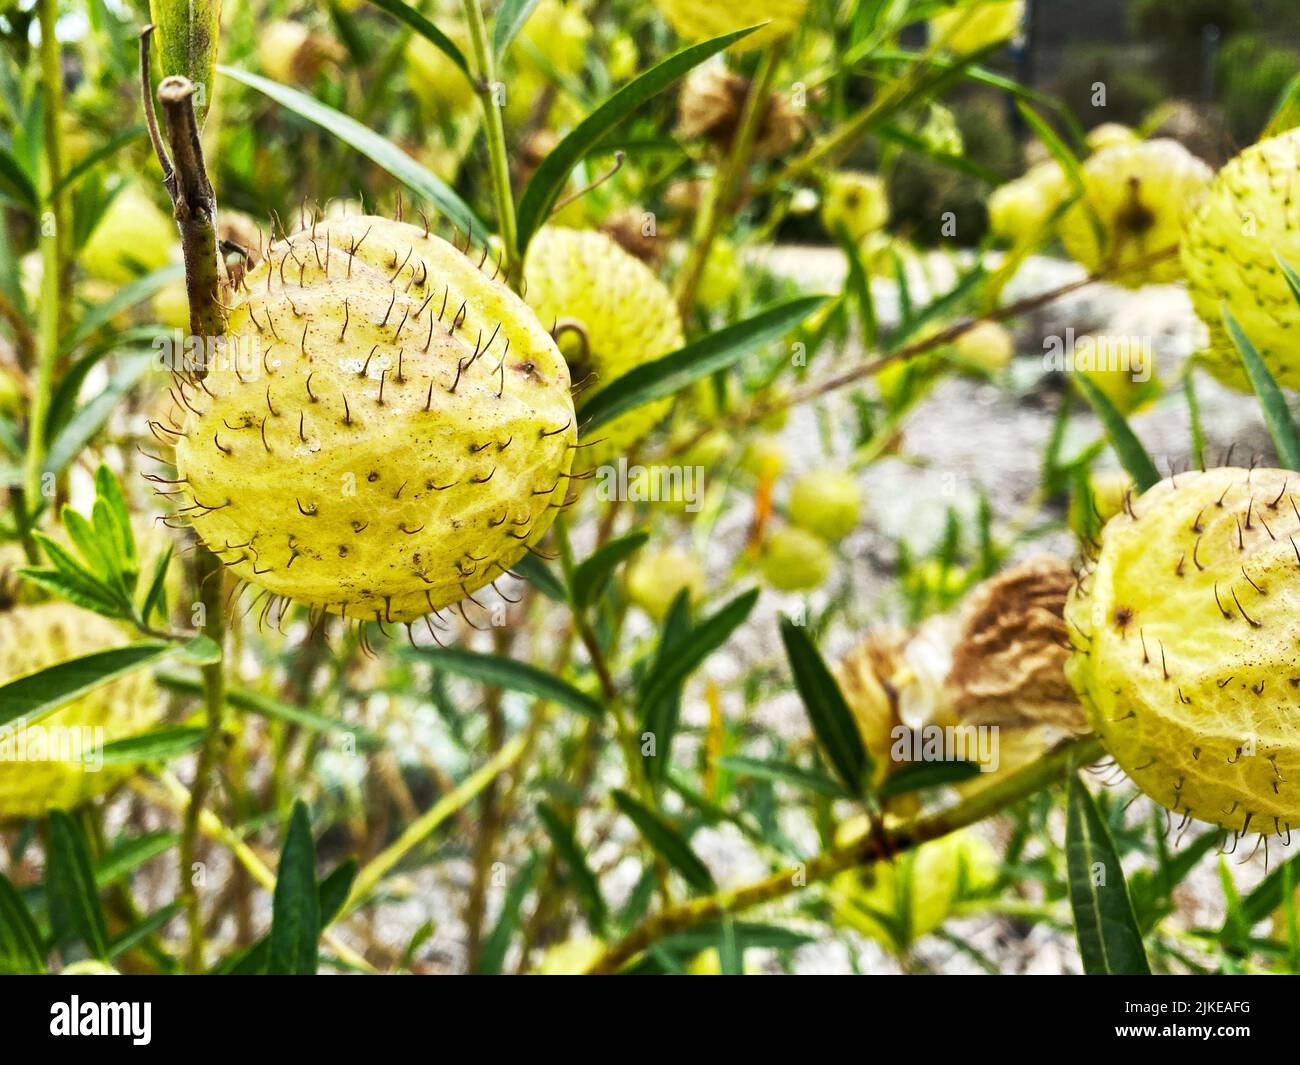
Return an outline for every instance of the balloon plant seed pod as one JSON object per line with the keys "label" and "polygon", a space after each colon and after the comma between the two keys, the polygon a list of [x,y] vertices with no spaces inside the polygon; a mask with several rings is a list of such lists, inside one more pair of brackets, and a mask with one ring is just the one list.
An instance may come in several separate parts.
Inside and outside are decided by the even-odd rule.
{"label": "balloon plant seed pod", "polygon": [[1071,592],[1065,615],[1074,650],[1065,669],[1089,712],[1091,723],[1116,761],[1146,794],[1175,813],[1241,832],[1283,833],[1300,824],[1300,732],[1300,653],[1296,622],[1300,604],[1300,484],[1294,471],[1224,467],[1170,477],[1134,498],[1101,529],[1098,554]]}
{"label": "balloon plant seed pod", "polygon": [[1251,388],[1236,351],[1222,323],[1221,306],[1224,302],[1259,352],[1277,382],[1288,388],[1300,388],[1300,345],[1296,338],[1297,303],[1278,260],[1300,270],[1300,202],[1297,198],[1297,172],[1300,167],[1300,128],[1245,148],[1216,175],[1196,214],[1189,220],[1180,248],[1194,309],[1210,330],[1210,348],[1201,356],[1208,369],[1228,385],[1246,392]]}
{"label": "balloon plant seed pod", "polygon": [[279,596],[353,619],[406,622],[455,603],[503,575],[546,531],[568,495],[576,434],[568,368],[550,336],[524,302],[497,279],[485,253],[474,258],[420,226],[364,215],[319,222],[269,245],[264,261],[246,276],[215,366],[178,388],[185,407],[176,446],[177,475],[187,501],[178,511],[236,576]]}

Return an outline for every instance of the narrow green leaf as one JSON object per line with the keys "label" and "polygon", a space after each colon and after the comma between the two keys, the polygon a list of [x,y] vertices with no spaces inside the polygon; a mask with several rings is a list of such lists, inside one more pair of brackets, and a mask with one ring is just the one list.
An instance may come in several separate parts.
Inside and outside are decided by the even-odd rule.
{"label": "narrow green leaf", "polygon": [[486,236],[490,231],[453,189],[393,144],[354,119],[299,91],[246,71],[221,65],[217,68],[222,74],[256,89],[300,116],[320,126],[371,160],[418,195],[432,204],[462,230]]}
{"label": "narrow green leaf", "polygon": [[60,350],[65,353],[72,351],[100,329],[111,322],[125,311],[151,298],[169,284],[184,277],[183,265],[170,264],[139,277],[116,289],[110,297],[92,307],[82,315],[72,332],[63,339]]}
{"label": "narrow green leaf", "polygon": [[826,300],[826,296],[817,295],[798,298],[768,309],[744,321],[727,326],[659,359],[641,365],[601,389],[582,405],[577,414],[586,434],[628,411],[674,394],[695,381],[733,364],[756,348],[788,333]]}
{"label": "narrow green leaf", "polygon": [[[232,707],[264,717],[288,722],[314,732],[342,731],[352,733],[360,747],[372,749],[380,745],[380,739],[365,728],[317,713],[311,710],[281,702],[263,694],[242,688],[227,686],[226,701]],[[199,696],[203,690],[203,682],[197,674],[162,668],[156,675],[157,683],[171,690]]]}
{"label": "narrow green leaf", "polygon": [[[317,890],[322,929],[328,927],[341,911],[348,895],[358,870],[358,862],[350,857],[329,873],[320,882]],[[225,975],[257,975],[267,973],[270,953],[270,935],[261,938],[243,952],[229,957],[215,968],[215,973]]]}
{"label": "narrow green leaf", "polygon": [[7,878],[0,873],[0,973],[17,973],[32,974],[45,972],[45,953],[36,925],[21,897]]}
{"label": "narrow green leaf", "polygon": [[16,158],[7,148],[0,146],[0,196],[5,196],[32,214],[36,214],[39,209],[39,198],[33,180]]}
{"label": "narrow green leaf", "polygon": [[498,919],[484,944],[475,972],[479,974],[495,974],[500,972],[513,934],[519,923],[521,907],[535,878],[539,857],[533,852],[511,882]]}
{"label": "narrow green leaf", "polygon": [[1149,966],[1119,858],[1109,832],[1093,800],[1076,773],[1070,777],[1066,843],[1069,892],[1084,971],[1089,975],[1149,975]]}
{"label": "narrow green leaf", "polygon": [[[655,737],[656,757],[645,761],[647,775],[653,780],[663,780],[671,763],[672,742],[678,727],[682,685],[680,680],[666,695],[644,708],[643,729]],[[650,666],[650,675],[656,674],[674,656],[679,643],[687,638],[691,631],[691,606],[689,589],[682,589],[674,598],[664,619],[655,656]]]}
{"label": "narrow green leaf", "polygon": [[649,534],[642,530],[635,530],[605,544],[575,568],[571,579],[573,603],[580,610],[587,608],[599,599],[611,574],[620,564],[647,542]]}
{"label": "narrow green leaf", "polygon": [[110,960],[115,958],[139,945],[159,931],[173,918],[184,910],[184,905],[179,901],[175,901],[150,914],[115,937],[109,945],[108,952]]}
{"label": "narrow green leaf", "polygon": [[592,930],[599,935],[603,933],[608,916],[608,909],[600,890],[599,884],[587,861],[586,855],[578,843],[572,824],[565,821],[556,809],[548,803],[542,802],[537,805],[537,814],[551,839],[557,853],[568,870],[570,877],[582,903]]}
{"label": "narrow green leaf", "polygon": [[112,136],[66,172],[51,192],[52,196],[76,186],[77,182],[102,162],[108,159],[135,141],[146,136],[148,130],[142,125],[136,125]]}
{"label": "narrow green leaf", "polygon": [[796,688],[808,714],[814,732],[841,780],[851,794],[861,796],[866,793],[872,774],[872,760],[865,748],[851,712],[838,685],[806,631],[783,615],[780,621],[781,636],[791,667]]}
{"label": "narrow green leaf", "polygon": [[751,32],[754,26],[687,47],[671,55],[612,94],[575,127],[544,159],[529,182],[519,202],[518,219],[518,242],[521,255],[525,252],[532,237],[543,225],[574,167],[593,150],[612,129],[647,101],[710,57]]}
{"label": "narrow green leaf", "polygon": [[492,38],[492,45],[495,56],[500,57],[505,53],[509,46],[538,5],[539,0],[504,0],[495,17]]}
{"label": "narrow green leaf", "polygon": [[1107,245],[1106,231],[1097,215],[1096,210],[1086,196],[1086,187],[1079,159],[1058,135],[1051,125],[1023,100],[1016,100],[1018,110],[1061,167],[1071,187],[1074,196],[1085,211],[1099,249],[1105,249]]}
{"label": "narrow green leaf", "polygon": [[980,773],[979,763],[952,760],[951,762],[917,762],[906,766],[889,776],[877,791],[881,799],[912,792],[959,783],[978,777]]}
{"label": "narrow green leaf", "polygon": [[400,0],[370,0],[373,4],[406,24],[441,50],[464,74],[467,79],[473,82],[473,78],[465,56],[457,45],[420,12]]}
{"label": "narrow green leaf", "polygon": [[299,800],[294,805],[281,853],[274,894],[268,963],[268,972],[273,974],[314,975],[318,967],[318,945],[321,929],[321,912],[315,870],[315,847],[306,805]]}
{"label": "narrow green leaf", "polygon": [[546,564],[531,553],[527,553],[510,568],[512,572],[524,578],[539,591],[555,602],[568,602],[568,595],[562,582]]}
{"label": "narrow green leaf", "polygon": [[[97,533],[105,540],[111,537],[123,561],[123,568],[129,571],[135,570],[138,564],[133,531],[131,525],[129,508],[119,482],[107,465],[101,463],[95,474],[96,497],[95,524]],[[98,507],[100,501],[105,505],[102,520]]]}
{"label": "narrow green leaf", "polygon": [[793,763],[774,759],[764,760],[741,756],[726,756],[718,760],[719,767],[733,772],[739,775],[788,783],[802,789],[831,798],[843,798],[851,796],[838,781],[812,770],[805,769]]}
{"label": "narrow green leaf", "polygon": [[126,360],[116,369],[107,385],[75,410],[50,441],[43,467],[45,471],[57,474],[63,473],[77,457],[85,446],[102,430],[114,410],[118,408],[123,398],[132,391],[150,369],[151,360],[146,356]]}
{"label": "narrow green leaf", "polygon": [[21,718],[27,726],[82,694],[110,681],[150,665],[179,650],[176,645],[162,642],[144,642],[120,648],[99,652],[66,661],[9,682],[0,686],[0,726]]}
{"label": "narrow green leaf", "polygon": [[435,668],[508,690],[519,691],[562,705],[593,718],[601,718],[606,710],[598,700],[541,668],[511,658],[454,647],[434,649],[422,649],[417,653]]}
{"label": "narrow green leaf", "polygon": [[1300,433],[1283,394],[1251,340],[1246,335],[1224,301],[1220,306],[1223,323],[1240,356],[1247,375],[1259,400],[1265,421],[1282,466],[1292,470],[1300,470]]}
{"label": "narrow green leaf", "polygon": [[323,929],[329,926],[341,912],[349,894],[359,868],[357,858],[347,858],[320,881],[318,891],[321,927]]}
{"label": "narrow green leaf", "polygon": [[175,832],[158,830],[122,842],[113,847],[95,863],[94,872],[96,883],[102,888],[112,885],[151,859],[166,852],[177,844],[179,837]]}
{"label": "narrow green leaf", "polygon": [[83,570],[71,573],[61,569],[37,567],[21,567],[16,572],[24,579],[77,605],[109,617],[118,618],[125,615],[122,602],[111,590]]}
{"label": "narrow green leaf", "polygon": [[93,957],[103,961],[108,959],[108,937],[85,839],[78,825],[63,811],[55,810],[49,814],[46,885],[51,923],[55,943],[66,958],[69,948],[80,941]]}
{"label": "narrow green leaf", "polygon": [[700,892],[711,892],[716,888],[712,875],[690,846],[686,839],[673,826],[621,789],[615,789],[612,793],[613,799],[620,809],[634,824],[653,849],[675,868],[694,889]]}
{"label": "narrow green leaf", "polygon": [[174,552],[174,545],[168,544],[167,548],[159,557],[155,565],[153,574],[141,607],[141,616],[147,625],[155,612],[161,617],[166,617],[167,611],[165,584],[168,571]]}
{"label": "narrow green leaf", "polygon": [[[1288,875],[1294,876],[1296,870],[1300,870],[1300,856],[1294,856],[1270,871],[1240,902],[1240,917],[1246,930],[1270,916],[1284,901],[1283,888]],[[1221,938],[1230,939],[1232,930],[1226,922],[1220,933]],[[1288,866],[1292,869],[1290,875],[1285,871]]]}
{"label": "narrow green leaf", "polygon": [[737,597],[711,615],[703,619],[684,637],[675,643],[676,653],[658,662],[653,675],[647,678],[641,689],[638,705],[638,717],[644,720],[647,711],[673,692],[707,657],[724,644],[738,626],[746,620],[758,599],[759,590],[753,589]]}
{"label": "narrow green leaf", "polygon": [[201,746],[207,730],[199,727],[168,727],[149,731],[139,735],[109,742],[102,749],[103,764],[135,764],[153,762],[164,762]]}
{"label": "narrow green leaf", "polygon": [[1279,265],[1297,303],[1300,304],[1300,273],[1280,256],[1275,253],[1275,258]]}
{"label": "narrow green leaf", "polygon": [[1126,419],[1099,388],[1083,374],[1075,374],[1073,378],[1075,384],[1101,421],[1122,465],[1132,478],[1140,493],[1144,492],[1162,479],[1149,455],[1128,424]]}

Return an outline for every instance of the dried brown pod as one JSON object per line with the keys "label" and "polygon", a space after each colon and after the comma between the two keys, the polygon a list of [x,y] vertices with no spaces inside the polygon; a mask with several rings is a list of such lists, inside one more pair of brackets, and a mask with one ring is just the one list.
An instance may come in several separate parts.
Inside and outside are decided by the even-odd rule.
{"label": "dried brown pod", "polygon": [[1059,559],[1046,555],[1033,557],[978,585],[967,599],[961,614],[961,628],[953,652],[953,664],[944,685],[955,714],[965,722],[1011,726],[1050,725],[1075,733],[1087,731],[1086,715],[1065,675],[1064,666],[1069,654],[1064,609],[1067,593],[1074,580],[1070,565]]}
{"label": "dried brown pod", "polygon": [[[721,150],[728,149],[735,135],[750,88],[750,80],[717,64],[709,64],[696,68],[685,80],[678,101],[678,135],[687,140],[705,139]],[[804,134],[803,114],[783,95],[776,93],[769,98],[753,147],[754,157],[761,160],[771,159],[789,150]]]}

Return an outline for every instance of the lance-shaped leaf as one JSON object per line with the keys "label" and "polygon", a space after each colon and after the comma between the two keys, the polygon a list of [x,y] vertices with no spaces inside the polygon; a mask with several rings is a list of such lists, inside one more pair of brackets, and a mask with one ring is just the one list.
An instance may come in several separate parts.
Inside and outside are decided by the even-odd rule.
{"label": "lance-shaped leaf", "polygon": [[781,636],[790,662],[796,688],[804,705],[817,738],[841,780],[851,794],[861,796],[865,794],[872,774],[872,760],[864,745],[851,712],[839,687],[805,629],[786,617],[780,619]]}
{"label": "lance-shaped leaf", "polygon": [[219,660],[220,655],[212,641],[204,637],[197,637],[186,645],[158,642],[145,642],[75,658],[0,685],[0,726],[21,718],[29,725],[80,695],[110,681],[155,663],[168,656],[186,656],[201,664]]}
{"label": "lance-shaped leaf", "polygon": [[638,706],[640,720],[645,720],[647,711],[666,697],[712,653],[726,641],[738,626],[746,620],[758,598],[758,589],[753,589],[737,597],[713,614],[703,619],[682,640],[674,642],[679,651],[672,655],[665,655],[656,663],[656,668],[642,686]]}
{"label": "lance-shaped leaf", "polygon": [[392,143],[356,120],[297,90],[243,70],[222,65],[217,68],[224,75],[258,90],[295,113],[323,128],[365,156],[433,205],[459,228],[486,236],[490,231],[453,189]]}
{"label": "lance-shaped leaf", "polygon": [[576,567],[571,580],[573,604],[580,610],[590,606],[601,596],[608,579],[617,566],[642,546],[648,539],[648,533],[642,530],[636,530],[607,543]]}
{"label": "lance-shaped leaf", "polygon": [[508,690],[519,691],[549,701],[555,702],[594,718],[602,717],[605,709],[599,701],[543,669],[511,658],[453,647],[422,650],[418,653],[435,668]]}
{"label": "lance-shaped leaf", "polygon": [[1287,469],[1300,470],[1300,433],[1283,394],[1254,345],[1224,302],[1220,307],[1224,325],[1239,354],[1247,375],[1259,400],[1265,421],[1275,446],[1281,465]]}
{"label": "lance-shaped leaf", "polygon": [[610,131],[647,101],[709,58],[752,31],[749,27],[680,50],[628,83],[610,96],[573,129],[542,161],[521,197],[518,214],[518,239],[520,254],[524,253],[532,237],[545,222],[558,196],[568,180],[573,167],[594,150]]}
{"label": "lance-shaped leaf", "polygon": [[692,887],[701,892],[710,892],[716,888],[710,872],[677,829],[623,790],[615,789],[611,795],[619,808],[634,824],[653,849],[684,877]]}
{"label": "lance-shaped leaf", "polygon": [[314,975],[318,965],[318,944],[322,926],[320,903],[315,872],[315,850],[307,807],[300,801],[295,803],[281,853],[274,893],[268,964],[268,972],[275,974]]}
{"label": "lance-shaped leaf", "polygon": [[817,295],[798,298],[768,309],[746,320],[723,328],[657,360],[642,364],[593,395],[576,413],[586,435],[628,411],[674,394],[693,382],[731,365],[758,347],[784,335],[821,305],[827,297]]}
{"label": "lance-shaped leaf", "polygon": [[1141,935],[1115,846],[1094,801],[1076,773],[1070,777],[1066,845],[1069,893],[1084,970],[1088,975],[1149,975],[1149,967]]}
{"label": "lance-shaped leaf", "polygon": [[55,810],[49,816],[46,887],[49,903],[50,918],[56,944],[66,956],[67,949],[79,942],[97,959],[108,960],[108,935],[84,836],[78,826],[65,812]]}
{"label": "lance-shaped leaf", "polygon": [[1144,492],[1161,480],[1160,475],[1149,455],[1132,430],[1124,416],[1101,390],[1083,374],[1075,374],[1074,382],[1101,421],[1109,439],[1123,467],[1133,479],[1139,491]]}

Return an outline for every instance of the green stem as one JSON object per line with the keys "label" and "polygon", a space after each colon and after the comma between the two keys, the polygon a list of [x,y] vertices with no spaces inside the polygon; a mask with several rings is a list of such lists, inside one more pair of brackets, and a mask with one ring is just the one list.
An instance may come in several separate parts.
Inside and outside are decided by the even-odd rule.
{"label": "green stem", "polygon": [[48,209],[40,219],[43,265],[36,364],[32,379],[24,483],[25,505],[35,509],[42,494],[42,468],[46,456],[45,439],[63,324],[70,268],[70,227],[67,217],[67,192],[57,189],[64,173],[63,118],[63,80],[59,45],[56,34],[58,0],[39,0],[41,87],[44,125],[45,177]]}
{"label": "green stem", "polygon": [[732,206],[741,177],[749,165],[757,135],[765,115],[781,51],[780,44],[770,47],[765,51],[747,97],[737,130],[724,165],[716,172],[706,200],[697,216],[688,256],[676,283],[678,308],[685,319],[694,307],[695,295],[723,218]]}
{"label": "green stem", "polygon": [[594,963],[588,971],[593,974],[613,973],[660,939],[707,922],[788,896],[808,885],[828,879],[851,868],[868,865],[931,840],[943,837],[995,814],[1063,778],[1077,766],[1097,760],[1103,752],[1100,741],[1090,735],[1062,745],[1033,764],[952,807],[913,821],[882,828],[879,834],[870,833],[843,846],[825,852],[795,868],[783,869],[755,883],[665,909],[641,924]]}
{"label": "green stem", "polygon": [[480,0],[464,0],[463,4],[470,35],[471,65],[475,80],[475,88],[481,98],[484,114],[484,131],[487,143],[491,175],[497,210],[497,221],[503,246],[503,269],[507,282],[517,290],[522,279],[517,244],[517,231],[514,200],[510,180],[501,107],[498,102],[499,84],[496,79],[495,65]]}
{"label": "green stem", "polygon": [[[206,720],[206,736],[198,758],[193,785],[185,812],[180,848],[180,864],[182,895],[186,909],[189,934],[188,972],[197,974],[203,971],[204,936],[201,905],[193,875],[193,867],[202,811],[210,791],[212,779],[221,749],[222,723],[226,694],[223,662],[202,667]],[[221,648],[224,642],[225,628],[222,598],[222,577],[225,571],[218,558],[206,550],[200,550],[197,557],[197,577],[204,614],[203,632]]]}

